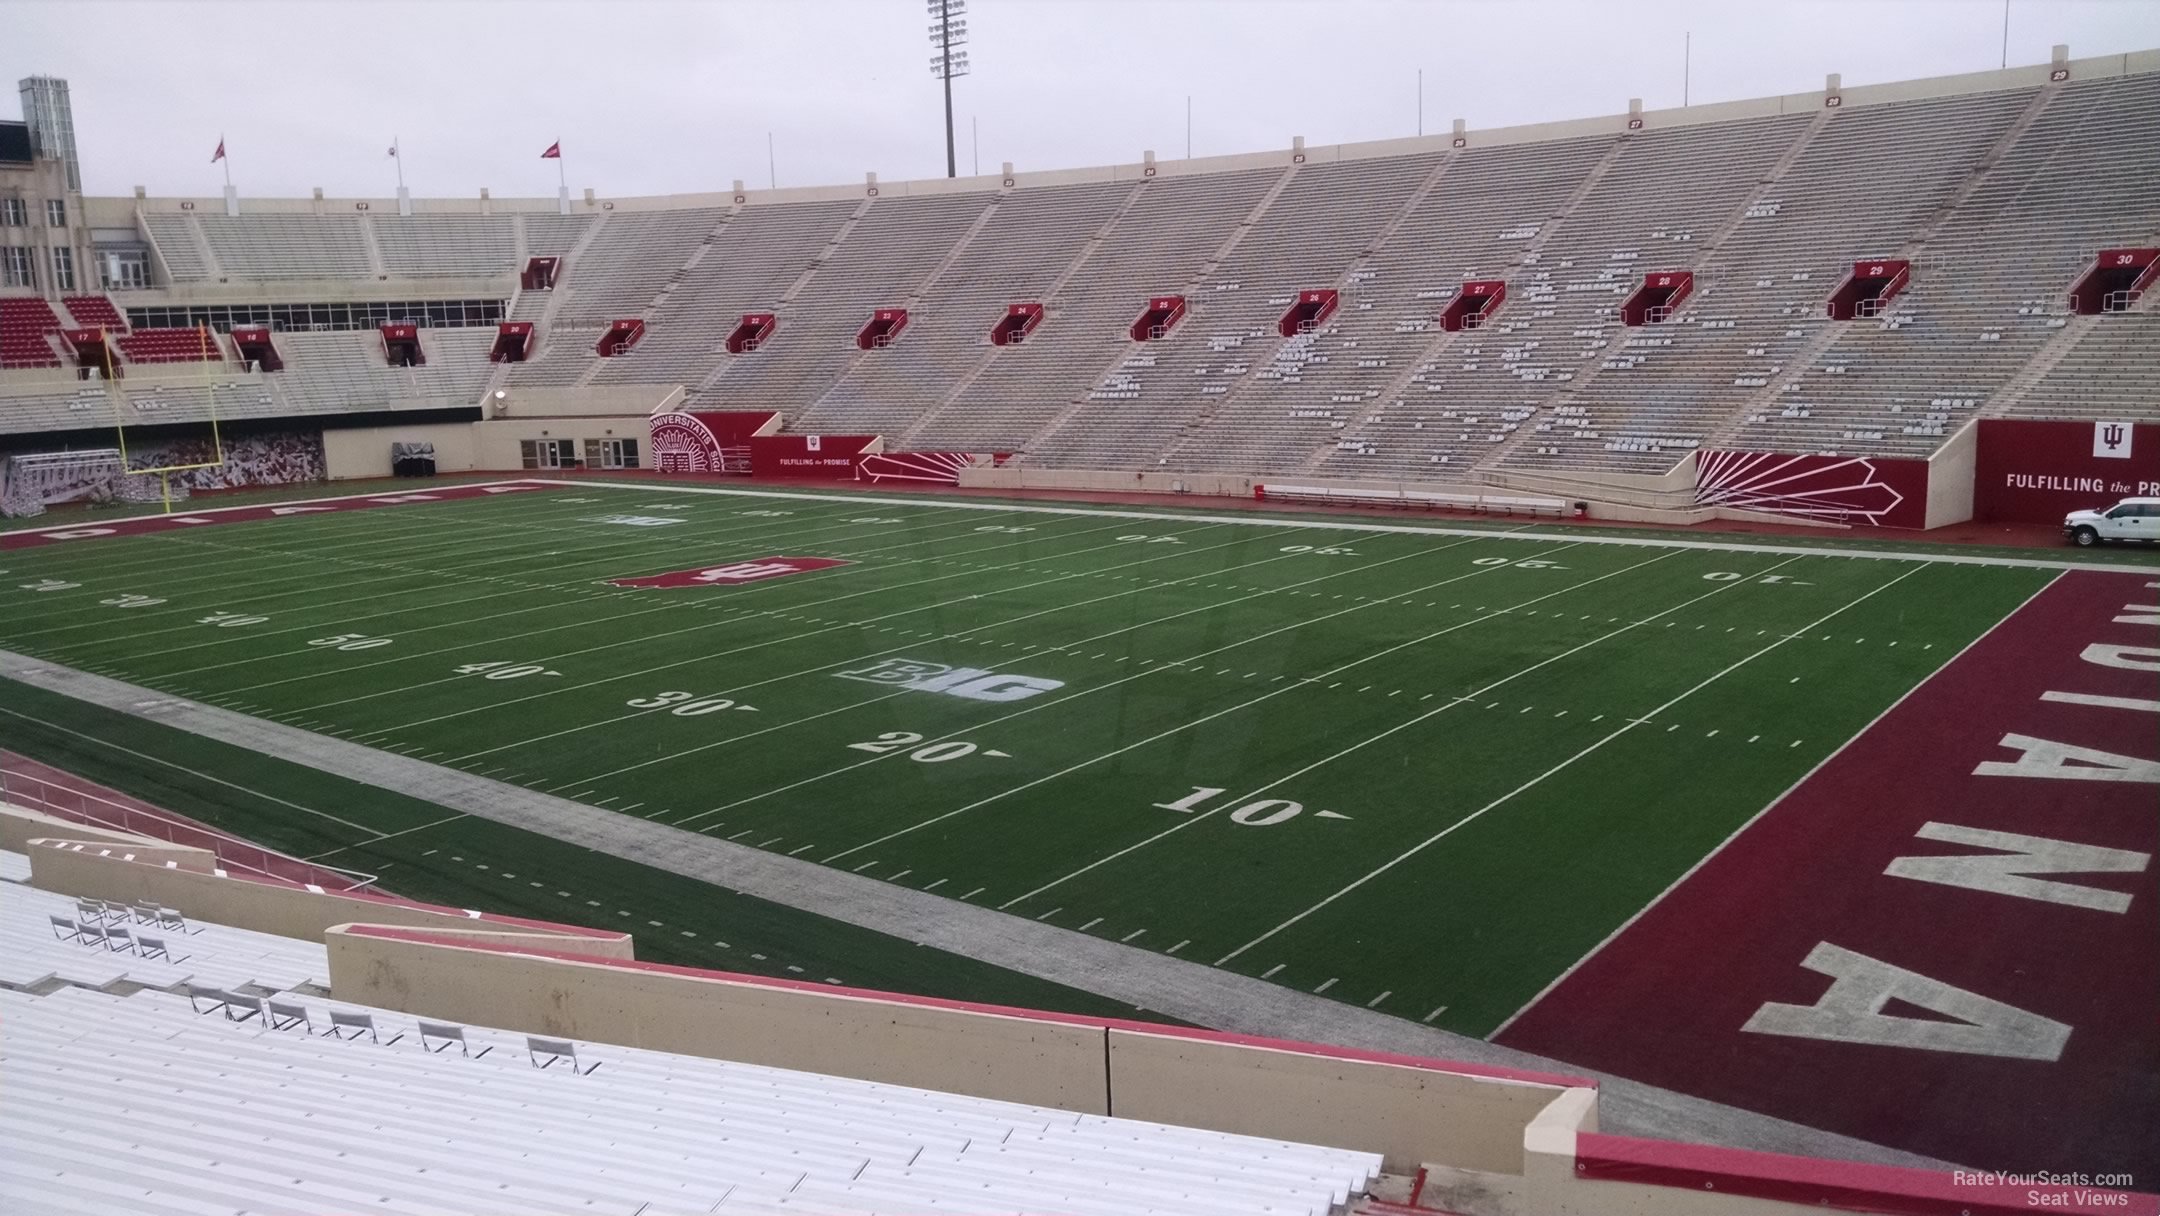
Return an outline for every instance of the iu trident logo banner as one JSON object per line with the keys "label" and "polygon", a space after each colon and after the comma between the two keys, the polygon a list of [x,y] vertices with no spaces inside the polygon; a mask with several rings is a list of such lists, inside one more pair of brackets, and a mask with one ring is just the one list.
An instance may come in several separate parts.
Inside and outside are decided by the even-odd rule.
{"label": "iu trident logo banner", "polygon": [[853,564],[845,560],[813,557],[792,557],[777,556],[744,560],[702,568],[669,572],[655,575],[604,580],[613,586],[630,588],[664,588],[733,586],[817,570]]}
{"label": "iu trident logo banner", "polygon": [[2104,420],[2095,422],[2092,456],[2099,458],[2131,459],[2134,428],[2129,422]]}

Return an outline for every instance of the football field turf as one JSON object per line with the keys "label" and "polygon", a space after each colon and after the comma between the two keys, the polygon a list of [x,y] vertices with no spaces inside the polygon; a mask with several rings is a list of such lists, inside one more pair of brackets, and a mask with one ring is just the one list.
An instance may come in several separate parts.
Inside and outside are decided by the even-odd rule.
{"label": "football field turf", "polygon": [[[107,536],[0,553],[0,647],[594,805],[1195,961],[1471,1035],[1489,1035],[1854,734],[2058,575],[2053,569],[1764,545],[1717,547],[1439,526],[1361,527],[1334,517],[1275,520],[577,482],[374,510],[294,513],[226,526]],[[546,891],[575,885],[538,856],[508,860]],[[380,830],[317,824],[336,843],[370,843]],[[609,583],[674,574],[669,587]],[[416,816],[404,848],[435,829]]]}

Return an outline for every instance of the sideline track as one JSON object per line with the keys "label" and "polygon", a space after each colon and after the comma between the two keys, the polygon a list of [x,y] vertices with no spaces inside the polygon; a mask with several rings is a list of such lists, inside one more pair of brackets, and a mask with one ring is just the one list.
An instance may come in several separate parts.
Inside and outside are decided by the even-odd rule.
{"label": "sideline track", "polygon": [[588,479],[511,478],[498,481],[461,483],[430,491],[346,495],[207,509],[180,516],[142,516],[56,528],[19,528],[0,531],[0,551],[114,536],[150,535],[176,529],[172,521],[244,513],[250,520],[292,514],[292,508],[373,500],[413,502],[416,494],[437,502],[502,493],[512,488],[603,489],[793,501],[890,505],[898,503],[956,510],[1180,522],[1255,527],[1304,527],[1354,533],[1549,540],[1557,536],[1587,544],[1758,554],[1804,553],[1886,560],[1997,567],[2149,574],[2155,567],[2147,565],[1794,544],[1770,544],[1629,536],[1601,536],[1592,531],[1559,530],[1535,531],[1538,526],[1474,528],[1353,522],[1331,515],[1247,515],[1115,510],[1095,507],[1032,505],[1009,501],[930,498],[913,494],[828,493],[694,486],[660,481],[625,482]]}

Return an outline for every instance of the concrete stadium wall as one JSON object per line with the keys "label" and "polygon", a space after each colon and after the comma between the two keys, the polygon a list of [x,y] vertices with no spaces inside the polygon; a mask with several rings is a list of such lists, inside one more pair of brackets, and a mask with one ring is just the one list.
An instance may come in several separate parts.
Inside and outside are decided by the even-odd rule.
{"label": "concrete stadium wall", "polygon": [[1112,1110],[1117,1116],[1383,1153],[1391,1169],[1409,1173],[1426,1162],[1442,1161],[1481,1171],[1511,1174],[1521,1169],[1523,1135],[1530,1122],[1562,1091],[1555,1085],[1526,1083],[1373,1060],[1268,1047],[1223,1036],[1188,1037],[1113,1027],[1108,1030]]}
{"label": "concrete stadium wall", "polygon": [[441,936],[349,925],[328,934],[332,988],[338,997],[416,1014],[533,1033],[806,1070],[1080,1111],[1380,1152],[1405,1173],[1431,1160],[1464,1161],[1495,1172],[1520,1172],[1522,1134],[1544,1105],[1579,1080],[1198,1031],[918,998],[646,963],[610,965],[523,949],[515,953]]}
{"label": "concrete stadium wall", "polygon": [[471,424],[474,468],[493,470],[518,470],[523,462],[521,443],[528,440],[569,438],[577,442],[580,460],[587,439],[626,438],[638,440],[640,467],[651,467],[648,430],[644,416],[608,416],[561,418],[537,418],[493,420]]}
{"label": "concrete stadium wall", "polygon": [[1427,1194],[1443,1207],[1475,1215],[1493,1208],[1473,1202],[1450,1206],[1452,1183],[1471,1195],[1502,1193],[1513,1211],[1549,1216],[1799,1216],[1831,1210],[1923,1216],[2008,1216],[2035,1211],[2150,1214],[2160,1210],[2160,1196],[2069,1185],[2021,1185],[1948,1172],[1872,1165],[1599,1134],[1595,1094],[1575,1089],[1549,1104],[1524,1133],[1522,1173],[1515,1179],[1439,1176],[1429,1180]]}
{"label": "concrete stadium wall", "polygon": [[1978,448],[1978,422],[1969,421],[1929,457],[1927,492],[1923,528],[1932,529],[1969,521],[1974,515],[1976,464]]}
{"label": "concrete stadium wall", "polygon": [[375,935],[367,925],[345,925],[328,934],[332,990],[340,998],[416,1014],[539,1034],[882,1081],[1097,1114],[1108,1113],[1108,1079],[1100,1030],[1046,1019],[971,1013],[932,1005],[755,982],[718,973],[652,964],[601,966],[583,960],[455,948],[455,943]]}
{"label": "concrete stadium wall", "polygon": [[24,842],[32,867],[31,885],[41,890],[126,903],[148,901],[178,910],[190,918],[308,941],[322,941],[329,928],[356,921],[432,930],[510,932],[529,941],[544,937],[552,951],[623,960],[634,958],[630,935],[598,930],[586,930],[377,897],[367,898],[164,865],[203,852],[154,841],[154,848],[89,845],[72,849],[88,830],[70,824],[66,833]]}
{"label": "concrete stadium wall", "polygon": [[392,473],[390,447],[393,442],[432,442],[435,446],[438,472],[448,473],[470,471],[479,467],[475,460],[473,423],[431,423],[421,424],[323,430],[322,436],[327,476],[330,480],[389,477]]}
{"label": "concrete stadium wall", "polygon": [[183,867],[208,872],[215,864],[214,855],[205,850],[173,845],[169,842],[122,831],[81,824],[26,807],[0,803],[0,850],[26,853],[29,840],[44,838],[62,838],[78,842],[121,845],[130,848],[169,850],[178,847],[184,851],[173,859],[182,861]]}

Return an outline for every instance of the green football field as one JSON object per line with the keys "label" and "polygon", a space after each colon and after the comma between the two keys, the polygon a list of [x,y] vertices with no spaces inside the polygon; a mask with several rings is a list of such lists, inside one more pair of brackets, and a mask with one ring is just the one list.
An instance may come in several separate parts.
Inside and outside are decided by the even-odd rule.
{"label": "green football field", "polygon": [[[1265,518],[578,482],[497,495],[83,541],[0,553],[0,647],[511,783],[1476,1035],[1488,1034],[1886,707],[2056,576],[2053,569],[1762,544],[1736,547],[1343,517]],[[424,803],[404,816],[338,823],[311,806],[290,811],[324,862],[367,867],[387,832],[416,869],[464,857]],[[515,877],[526,914],[586,918],[578,859],[505,836],[482,864]],[[647,892],[638,920],[703,919],[704,909],[659,907]],[[683,960],[729,966],[689,930]],[[672,574],[688,586],[624,587],[606,581]],[[766,558],[842,562],[785,574]]]}

